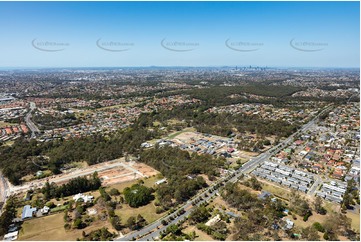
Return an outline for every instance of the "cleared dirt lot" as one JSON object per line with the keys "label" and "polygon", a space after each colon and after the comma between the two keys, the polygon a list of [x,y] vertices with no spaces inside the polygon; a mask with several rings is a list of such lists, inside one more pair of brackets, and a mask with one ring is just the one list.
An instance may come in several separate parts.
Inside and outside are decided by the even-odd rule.
{"label": "cleared dirt lot", "polygon": [[83,168],[79,169],[78,168],[59,175],[55,175],[47,178],[31,181],[33,182],[28,182],[20,186],[12,186],[10,191],[17,193],[25,192],[31,188],[35,188],[44,186],[47,180],[50,183],[54,182],[58,184],[62,184],[67,182],[71,179],[81,176],[90,175],[97,171],[99,176],[103,180],[103,185],[107,185],[129,181],[134,180],[140,178],[144,178],[152,176],[158,174],[159,172],[152,168],[146,165],[141,163],[131,162],[125,162],[125,158],[120,158],[107,162],[101,163]]}
{"label": "cleared dirt lot", "polygon": [[154,169],[153,168],[142,163],[128,162],[130,163],[123,163],[124,166],[119,167],[112,169],[103,171],[98,174],[101,179],[104,186],[109,185],[135,180],[141,178],[145,178],[150,177],[159,173],[159,172]]}
{"label": "cleared dirt lot", "polygon": [[136,169],[147,177],[152,177],[150,176],[157,175],[159,172],[158,171],[149,166],[144,164],[145,163],[135,163],[131,166],[135,169]]}
{"label": "cleared dirt lot", "polygon": [[247,160],[255,155],[253,153],[241,151],[237,149],[237,140],[225,137],[214,135],[205,134],[197,132],[193,132],[185,129],[185,130],[175,133],[168,137],[171,141],[178,145],[178,146],[185,145],[189,147],[194,147],[192,148],[188,148],[189,151],[193,150],[196,146],[199,150],[196,152],[201,153],[206,151],[213,150],[215,153],[220,154],[226,152],[230,149],[235,150],[231,152],[233,158],[229,158],[229,160],[233,160],[242,159]]}

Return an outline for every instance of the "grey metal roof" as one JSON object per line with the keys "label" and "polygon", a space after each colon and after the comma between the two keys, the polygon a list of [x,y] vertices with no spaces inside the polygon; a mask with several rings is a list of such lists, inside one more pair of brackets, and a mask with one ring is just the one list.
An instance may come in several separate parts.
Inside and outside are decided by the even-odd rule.
{"label": "grey metal roof", "polygon": [[36,210],[36,208],[31,208],[31,206],[29,205],[25,205],[22,212],[22,219],[29,218],[31,218],[33,216],[33,212],[37,211]]}

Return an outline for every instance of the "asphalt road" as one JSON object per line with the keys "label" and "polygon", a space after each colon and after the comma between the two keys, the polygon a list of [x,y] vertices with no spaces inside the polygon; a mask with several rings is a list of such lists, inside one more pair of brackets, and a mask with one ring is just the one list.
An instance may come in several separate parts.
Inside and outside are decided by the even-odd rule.
{"label": "asphalt road", "polygon": [[322,179],[319,176],[315,175],[317,176],[313,176],[315,177],[315,181],[314,183],[307,193],[307,194],[312,196],[316,191],[317,189],[320,185],[321,184],[323,183]]}
{"label": "asphalt road", "polygon": [[[167,229],[168,226],[177,223],[188,216],[191,212],[193,207],[191,203],[195,203],[198,198],[203,198],[203,200],[196,203],[198,205],[205,201],[209,201],[211,197],[218,193],[221,186],[217,189],[214,189],[214,184],[204,191],[200,192],[197,196],[193,198],[188,201],[180,208],[175,212],[162,218],[143,228],[141,230],[132,232],[120,238],[114,239],[120,241],[127,241],[137,239],[144,241],[153,240],[160,235],[161,232]],[[217,182],[217,184],[223,182],[236,182],[242,174],[251,172],[253,170],[259,165],[270,158],[273,155],[277,153],[282,149],[291,144],[295,136],[300,134],[306,131],[315,124],[316,121],[320,114],[330,108],[325,108],[323,111],[306,124],[302,126],[299,130],[287,138],[275,147],[261,154],[254,158],[252,158],[234,173],[224,178]],[[176,218],[165,226],[164,227],[161,223],[162,220],[169,220],[170,217],[174,217]],[[187,212],[179,216],[176,215],[177,211],[182,208]],[[206,198],[205,194],[210,193]],[[210,192],[213,188],[215,191]]]}
{"label": "asphalt road", "polygon": [[36,107],[35,103],[34,102],[30,102],[30,111],[26,114],[25,119],[25,121],[27,125],[31,131],[32,132],[31,137],[32,138],[36,138],[36,133],[40,133],[40,131],[36,125],[31,121],[32,113],[32,112]]}

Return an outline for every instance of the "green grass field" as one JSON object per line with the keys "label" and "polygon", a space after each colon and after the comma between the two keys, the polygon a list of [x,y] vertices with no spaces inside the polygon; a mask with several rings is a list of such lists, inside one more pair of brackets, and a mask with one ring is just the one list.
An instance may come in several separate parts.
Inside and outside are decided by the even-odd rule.
{"label": "green grass field", "polygon": [[61,205],[63,206],[58,206],[50,210],[51,214],[52,213],[63,211],[69,207],[68,205]]}

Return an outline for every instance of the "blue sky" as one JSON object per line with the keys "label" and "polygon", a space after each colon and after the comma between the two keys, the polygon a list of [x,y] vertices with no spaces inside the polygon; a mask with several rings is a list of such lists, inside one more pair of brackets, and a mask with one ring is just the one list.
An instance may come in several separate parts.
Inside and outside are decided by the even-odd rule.
{"label": "blue sky", "polygon": [[0,67],[103,67],[110,66],[197,66],[250,65],[286,67],[360,67],[360,20],[359,2],[0,2]]}

